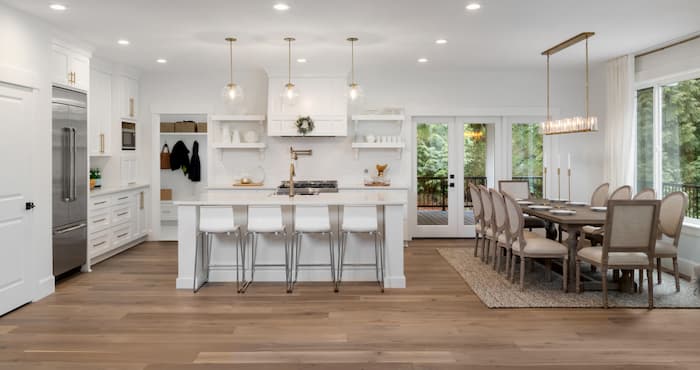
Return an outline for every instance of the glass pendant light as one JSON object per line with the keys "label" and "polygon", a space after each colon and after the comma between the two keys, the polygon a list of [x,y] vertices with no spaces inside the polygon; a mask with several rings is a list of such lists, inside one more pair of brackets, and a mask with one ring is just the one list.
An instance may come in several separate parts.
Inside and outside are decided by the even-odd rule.
{"label": "glass pendant light", "polygon": [[360,86],[356,83],[355,79],[354,48],[354,43],[359,39],[356,37],[350,37],[346,39],[351,43],[351,82],[349,86],[348,97],[351,103],[358,103],[363,96],[363,92]]}
{"label": "glass pendant light", "polygon": [[235,84],[233,80],[233,43],[237,41],[237,38],[229,37],[225,39],[229,44],[230,58],[230,79],[228,84],[223,88],[222,95],[225,102],[230,103],[240,103],[243,99],[243,90],[240,85]]}
{"label": "glass pendant light", "polygon": [[289,105],[293,105],[297,102],[299,95],[299,89],[291,81],[291,43],[296,39],[292,37],[287,37],[283,40],[288,42],[288,83],[284,85],[282,96],[285,103]]}

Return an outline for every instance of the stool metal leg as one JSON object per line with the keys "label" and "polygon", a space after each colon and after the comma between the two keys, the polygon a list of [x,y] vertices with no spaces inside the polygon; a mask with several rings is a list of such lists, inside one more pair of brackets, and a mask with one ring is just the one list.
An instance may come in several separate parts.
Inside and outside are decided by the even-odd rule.
{"label": "stool metal leg", "polygon": [[195,248],[194,268],[193,279],[193,293],[197,292],[199,288],[197,285],[197,263],[199,253],[199,249],[202,248],[203,242],[203,233],[198,234],[199,243],[196,243]]}
{"label": "stool metal leg", "polygon": [[335,267],[334,244],[333,246],[333,232],[328,232],[329,238],[329,246],[330,266],[333,284],[335,285],[336,278]]}
{"label": "stool metal leg", "polygon": [[380,268],[381,286],[381,290],[383,294],[384,292],[385,283],[384,281],[385,271],[384,273],[385,259],[385,244],[384,237],[382,233],[379,233],[378,235],[380,242]]}

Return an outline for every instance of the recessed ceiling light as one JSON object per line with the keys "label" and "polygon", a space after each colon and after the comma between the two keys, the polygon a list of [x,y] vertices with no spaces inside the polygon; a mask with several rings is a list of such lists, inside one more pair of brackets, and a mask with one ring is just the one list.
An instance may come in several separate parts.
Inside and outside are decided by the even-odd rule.
{"label": "recessed ceiling light", "polygon": [[481,7],[482,6],[478,3],[474,2],[469,4],[466,6],[466,9],[472,11],[479,10]]}
{"label": "recessed ceiling light", "polygon": [[297,59],[297,62],[300,63],[306,63],[307,61],[308,60],[304,58],[301,58]]}
{"label": "recessed ceiling light", "polygon": [[427,63],[428,61],[428,59],[426,58],[420,58],[416,61],[418,61],[418,63]]}
{"label": "recessed ceiling light", "polygon": [[116,42],[120,45],[128,45],[131,43],[128,40],[124,39],[120,39]]}
{"label": "recessed ceiling light", "polygon": [[284,3],[278,3],[273,6],[274,10],[283,11],[289,10],[290,6]]}
{"label": "recessed ceiling light", "polygon": [[51,4],[50,7],[52,10],[59,11],[63,11],[67,10],[67,7],[65,5],[54,3],[55,4]]}
{"label": "recessed ceiling light", "polygon": [[158,63],[163,64],[167,63],[167,60],[162,58],[160,58],[155,61]]}
{"label": "recessed ceiling light", "polygon": [[448,41],[445,39],[438,39],[434,42],[437,44],[446,44]]}

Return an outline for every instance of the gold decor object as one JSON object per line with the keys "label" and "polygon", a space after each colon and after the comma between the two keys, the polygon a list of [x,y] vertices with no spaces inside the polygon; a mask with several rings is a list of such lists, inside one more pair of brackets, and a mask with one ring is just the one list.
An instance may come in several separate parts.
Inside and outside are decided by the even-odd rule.
{"label": "gold decor object", "polygon": [[[598,121],[597,117],[591,116],[589,106],[589,58],[588,39],[596,34],[593,32],[583,32],[541,53],[547,56],[547,113],[546,120],[541,123],[540,130],[542,134],[547,135],[566,134],[573,133],[598,131]],[[555,120],[552,119],[550,108],[550,57],[554,54],[578,43],[585,40],[585,112],[585,117],[574,117]]]}
{"label": "gold decor object", "polygon": [[376,176],[380,177],[384,177],[384,173],[387,168],[388,168],[388,164],[385,164],[381,165],[377,164],[376,167],[376,168],[378,175]]}

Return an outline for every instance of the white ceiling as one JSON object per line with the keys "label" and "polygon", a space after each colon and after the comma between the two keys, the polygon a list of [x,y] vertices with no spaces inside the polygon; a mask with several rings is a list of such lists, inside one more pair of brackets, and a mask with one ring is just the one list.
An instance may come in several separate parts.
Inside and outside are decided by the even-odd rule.
{"label": "white ceiling", "polygon": [[[349,36],[360,37],[356,48],[358,70],[397,68],[455,69],[460,68],[517,68],[542,66],[545,62],[540,52],[582,31],[593,31],[598,34],[590,41],[592,62],[600,62],[626,53],[638,51],[700,30],[700,0],[481,0],[482,9],[475,12],[465,11],[466,0],[285,0],[292,8],[283,13],[272,9],[274,0],[55,0],[70,7],[65,13],[49,10],[50,0],[0,0],[12,6],[42,18],[61,29],[76,35],[94,46],[96,55],[148,71],[162,70],[226,68],[228,53],[225,37],[231,35],[240,38],[234,49],[236,68],[254,69],[263,68],[280,72],[286,70],[287,52],[283,36],[297,37],[292,56],[308,58],[308,64],[294,66],[298,73],[322,71],[347,71],[349,67],[349,43],[344,40]],[[583,46],[555,55],[555,66],[583,62]],[[125,47],[116,44],[118,38],[128,38],[132,45]],[[430,62],[417,68],[416,59],[426,57]],[[157,65],[154,59],[163,57],[170,62],[166,65]],[[447,38],[447,45],[435,45],[436,38]]]}

